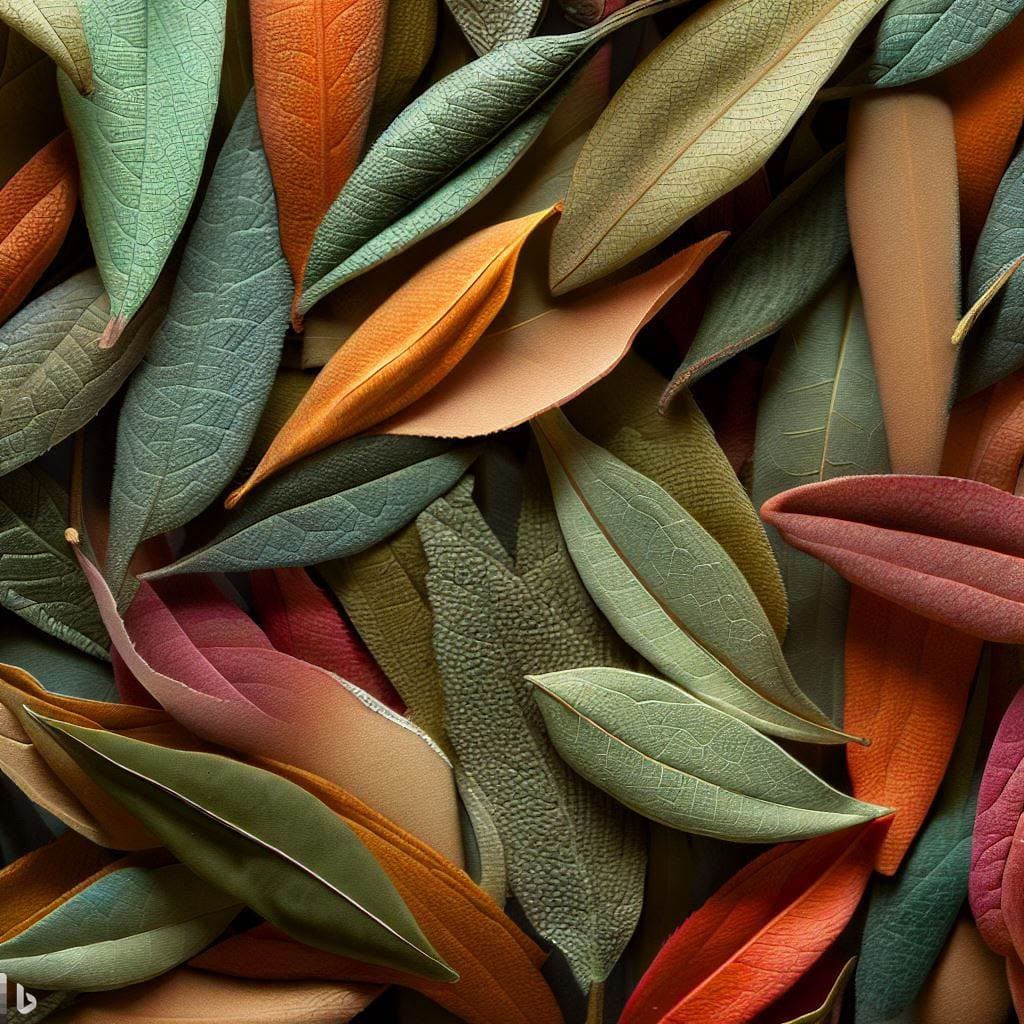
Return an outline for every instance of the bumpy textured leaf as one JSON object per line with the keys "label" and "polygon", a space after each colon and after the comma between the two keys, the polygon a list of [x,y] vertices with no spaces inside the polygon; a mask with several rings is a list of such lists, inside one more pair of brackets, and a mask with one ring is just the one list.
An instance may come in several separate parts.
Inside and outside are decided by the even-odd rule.
{"label": "bumpy textured leaf", "polygon": [[385,32],[367,136],[373,138],[392,121],[406,103],[414,86],[427,66],[433,53],[437,36],[439,9],[439,0],[421,0],[415,3],[388,4]]}
{"label": "bumpy textured leaf", "polygon": [[72,81],[81,93],[87,94],[92,91],[92,63],[78,0],[0,0],[0,20],[29,39],[52,59]]}
{"label": "bumpy textured leaf", "polygon": [[442,676],[448,733],[462,766],[482,789],[492,805],[504,848],[511,890],[536,930],[563,951],[581,988],[606,980],[635,928],[643,902],[645,851],[637,820],[564,767],[547,738],[524,677],[581,663],[622,663],[626,653],[583,590],[560,535],[552,507],[538,492],[541,482],[534,479],[521,514],[515,563],[489,529],[464,486],[432,505],[417,520],[429,565],[427,583],[434,615],[434,643]]}
{"label": "bumpy textured leaf", "polygon": [[652,676],[611,668],[578,668],[530,678],[551,739],[564,759],[578,772],[619,801],[651,819],[688,832],[727,840],[766,843],[808,838],[862,823],[889,810],[865,805],[833,789],[775,744],[745,723],[683,692],[680,688]]}
{"label": "bumpy textured leaf", "polygon": [[545,0],[446,0],[448,7],[477,54],[487,53],[501,43],[529,38],[544,9]]}
{"label": "bumpy textured leaf", "polygon": [[886,0],[801,0],[781,5],[767,0],[714,0],[688,19],[638,66],[599,119],[576,164],[563,218],[555,232],[551,256],[551,286],[556,294],[591,282],[630,262],[672,233],[677,227],[742,182],[764,164],[842,58],[847,48]]}
{"label": "bumpy textured leaf", "polygon": [[74,138],[83,180],[83,205],[97,262],[111,301],[111,317],[104,343],[112,344],[151,290],[183,226],[196,191],[217,102],[224,37],[226,0],[201,0],[169,8],[152,0],[91,0],[81,8],[85,33],[94,63],[94,93],[81,97],[71,80],[61,75],[60,88],[66,117]]}
{"label": "bumpy textured leaf", "polygon": [[842,266],[850,250],[845,214],[843,154],[840,148],[820,160],[783,192],[741,237],[717,270],[708,303],[693,343],[665,393],[665,404],[677,391],[695,382],[735,355],[781,328],[813,300]]}
{"label": "bumpy textured leaf", "polygon": [[[843,274],[780,339],[766,373],[758,413],[752,492],[756,505],[795,484],[820,481],[850,474],[885,473],[888,469],[888,452],[863,311],[853,275]],[[782,649],[798,683],[832,720],[841,720],[843,701],[843,640],[845,636],[848,588],[842,579],[816,559],[788,546],[773,528],[770,534],[789,597],[790,623]]]}
{"label": "bumpy textured leaf", "polygon": [[767,733],[818,742],[844,742],[847,737],[837,731],[793,682],[770,624],[752,591],[722,547],[661,487],[578,434],[557,410],[533,421],[551,481],[562,532],[577,568],[592,597],[624,639],[677,684]]}
{"label": "bumpy textured leaf", "polygon": [[868,74],[869,80],[879,87],[893,87],[907,84],[938,73],[966,59],[983,47],[994,35],[1004,29],[1024,8],[1022,0],[890,0],[881,20]]}
{"label": "bumpy textured leaf", "polygon": [[274,191],[261,145],[254,102],[251,97],[242,108],[221,153],[178,272],[166,319],[157,331],[142,366],[132,378],[119,419],[106,573],[116,593],[120,590],[131,557],[140,541],[177,528],[197,515],[228,482],[244,456],[274,377],[286,328],[290,283],[278,236]]}
{"label": "bumpy textured leaf", "polygon": [[240,571],[304,565],[357,553],[379,542],[412,520],[421,510],[455,484],[475,456],[471,449],[449,450],[447,444],[429,439],[366,437],[343,442],[302,461],[254,494],[240,510],[230,515],[220,533],[201,548],[148,575],[152,578],[185,572]]}

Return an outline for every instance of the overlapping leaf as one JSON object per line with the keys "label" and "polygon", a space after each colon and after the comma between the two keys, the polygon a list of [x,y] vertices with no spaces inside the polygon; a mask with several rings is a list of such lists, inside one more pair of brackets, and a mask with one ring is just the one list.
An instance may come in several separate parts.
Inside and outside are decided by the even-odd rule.
{"label": "overlapping leaf", "polygon": [[29,39],[53,60],[71,80],[80,92],[87,95],[92,91],[92,63],[78,0],[0,0],[0,20]]}
{"label": "overlapping leaf", "polygon": [[502,43],[529,38],[546,5],[544,0],[469,0],[446,0],[448,7],[477,54],[485,54]]}

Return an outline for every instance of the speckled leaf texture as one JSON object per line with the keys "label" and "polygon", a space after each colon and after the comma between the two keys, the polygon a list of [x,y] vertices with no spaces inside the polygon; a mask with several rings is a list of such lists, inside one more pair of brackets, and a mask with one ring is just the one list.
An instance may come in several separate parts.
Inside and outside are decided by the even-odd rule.
{"label": "speckled leaf texture", "polygon": [[182,228],[195,195],[216,107],[224,38],[226,0],[89,0],[82,10],[85,33],[94,61],[94,90],[88,97],[80,95],[71,80],[61,73],[60,84],[65,116],[74,136],[82,177],[82,199],[94,251],[111,303],[111,322],[104,339],[112,344],[150,292]]}
{"label": "speckled leaf texture", "polygon": [[712,0],[685,22],[636,68],[597,122],[576,163],[563,217],[553,239],[550,268],[551,289],[557,294],[599,279],[639,256],[761,167],[793,126],[859,33],[886,0],[799,0],[781,5],[771,0]]}
{"label": "speckled leaf texture", "polygon": [[521,515],[515,563],[490,531],[464,486],[427,509],[417,520],[429,566],[427,584],[434,615],[434,643],[442,676],[448,732],[461,763],[490,799],[504,846],[511,889],[535,929],[564,952],[581,989],[605,980],[634,931],[643,901],[645,850],[639,822],[619,804],[592,788],[564,765],[548,741],[525,677],[582,663],[621,663],[630,655],[608,627],[582,587],[560,535],[554,511],[535,480]]}
{"label": "speckled leaf texture", "polygon": [[[862,306],[853,275],[845,272],[782,335],[773,354],[762,386],[753,466],[752,497],[757,508],[770,497],[793,486],[840,476],[888,472],[888,451]],[[819,560],[787,545],[775,529],[768,529],[789,598],[790,617],[783,652],[797,682],[833,721],[841,721],[843,704],[843,653],[849,588],[844,580]]]}
{"label": "speckled leaf texture", "polygon": [[485,54],[502,43],[526,38],[530,36],[545,6],[545,0],[446,0],[447,5],[468,40],[478,54]]}
{"label": "speckled leaf texture", "polygon": [[50,57],[67,75],[81,93],[88,94],[92,91],[92,63],[82,19],[79,0],[0,0],[0,19],[31,41]]}
{"label": "speckled leaf texture", "polygon": [[117,451],[111,497],[110,538],[106,572],[115,593],[120,589],[132,553],[143,539],[178,528],[202,511],[227,484],[243,459],[273,381],[286,328],[291,289],[288,269],[280,246],[274,192],[261,142],[252,95],[243,106],[220,155],[176,277],[169,309],[126,393],[118,425]]}

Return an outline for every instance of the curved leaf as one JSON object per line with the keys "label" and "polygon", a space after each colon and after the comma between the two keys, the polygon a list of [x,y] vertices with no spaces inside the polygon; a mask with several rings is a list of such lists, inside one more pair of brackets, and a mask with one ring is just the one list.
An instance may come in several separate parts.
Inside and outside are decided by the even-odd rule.
{"label": "curved leaf", "polygon": [[88,95],[92,90],[92,60],[85,34],[78,0],[0,0],[0,19],[32,42],[51,58],[71,80],[79,92]]}
{"label": "curved leaf", "polygon": [[485,54],[502,43],[529,38],[545,7],[545,0],[445,0],[449,9],[476,53]]}

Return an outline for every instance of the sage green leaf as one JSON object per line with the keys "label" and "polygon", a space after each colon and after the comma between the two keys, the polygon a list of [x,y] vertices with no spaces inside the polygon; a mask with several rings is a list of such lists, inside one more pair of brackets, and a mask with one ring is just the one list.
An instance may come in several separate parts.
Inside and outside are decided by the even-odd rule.
{"label": "sage green leaf", "polygon": [[452,221],[492,188],[542,130],[583,58],[613,31],[640,18],[679,3],[683,0],[640,0],[597,25],[574,33],[508,42],[450,74],[420,95],[382,133],[352,173],[316,231],[306,271],[300,308],[303,313],[337,286]]}
{"label": "sage green leaf", "polygon": [[97,263],[111,302],[111,317],[104,343],[112,344],[150,292],[182,228],[196,192],[215,111],[223,50],[226,0],[200,0],[170,5],[152,0],[89,0],[82,10],[85,33],[94,64],[94,93],[82,97],[66,74],[58,73],[65,116],[73,135],[82,179],[82,202]]}
{"label": "sage green leaf", "polygon": [[782,737],[837,744],[849,738],[838,732],[793,680],[771,626],[751,589],[722,547],[661,487],[577,433],[557,409],[533,420],[548,472],[563,536],[587,590],[623,639],[678,685],[761,730]]}
{"label": "sage green leaf", "polygon": [[[963,342],[958,372],[957,397],[963,399],[1002,379],[1024,365],[1024,276],[1019,271],[1012,275],[991,301]],[[1009,166],[1000,183],[973,256],[967,283],[967,305],[971,306],[982,296],[1007,265],[1024,255],[1024,148]]]}
{"label": "sage green leaf", "polygon": [[529,677],[549,735],[560,755],[576,771],[624,805],[657,822],[689,832],[737,842],[774,843],[802,839],[837,831],[891,812],[860,802],[830,787],[772,741],[738,719],[691,696],[669,682],[638,673],[607,667],[587,667]]}
{"label": "sage green leaf", "polygon": [[544,9],[545,0],[447,0],[447,5],[463,33],[478,54],[485,54],[500,44],[528,38],[533,31]]}
{"label": "sage green leaf", "polygon": [[196,516],[222,491],[243,459],[275,377],[288,320],[293,284],[280,244],[274,190],[262,146],[253,95],[249,95],[220,154],[177,274],[169,310],[127,391],[119,418],[106,575],[115,594],[119,592],[136,546],[149,537],[176,529]]}
{"label": "sage green leaf", "polygon": [[24,467],[4,476],[0,482],[0,605],[43,631],[80,650],[99,658],[108,658],[109,639],[103,626],[88,585],[64,539],[69,499],[61,487],[37,467]]}
{"label": "sage green leaf", "polygon": [[580,583],[560,535],[554,512],[535,473],[521,512],[515,564],[485,522],[464,481],[449,495],[436,501],[416,520],[430,568],[426,579],[434,615],[434,645],[443,680],[447,730],[460,762],[489,798],[504,847],[510,888],[535,930],[563,952],[581,989],[606,979],[636,927],[643,902],[646,855],[638,820],[566,768],[549,742],[524,676],[585,663],[628,664],[630,654],[612,633]]}
{"label": "sage green leaf", "polygon": [[879,87],[901,86],[936,74],[966,59],[979,50],[997,33],[1007,26],[1024,8],[1024,0],[890,0],[881,18],[867,79]]}
{"label": "sage green leaf", "polygon": [[297,463],[257,490],[245,504],[227,516],[224,527],[210,542],[165,567],[143,575],[151,579],[187,572],[230,572],[307,565],[364,551],[398,530],[457,482],[476,454],[468,448],[450,449],[449,443],[432,439],[371,436],[344,441]]}
{"label": "sage green leaf", "polygon": [[94,780],[138,818],[190,869],[298,940],[319,949],[444,981],[457,978],[431,947],[386,873],[344,820],[308,792],[283,777],[220,755],[163,747],[99,730],[32,715]]}
{"label": "sage green leaf", "polygon": [[972,836],[978,792],[985,759],[979,755],[988,691],[984,660],[961,731],[930,816],[895,877],[874,876],[856,975],[855,1002],[857,1024],[884,1024],[915,1001],[942,949],[966,897],[971,859]]}
{"label": "sage green leaf", "polygon": [[[889,473],[888,450],[863,309],[854,276],[850,271],[841,275],[780,337],[765,375],[758,412],[751,492],[756,505],[789,488],[846,475]],[[841,721],[843,709],[843,664],[849,584],[825,564],[785,543],[775,528],[768,529],[789,598],[790,620],[782,650],[798,684],[833,721]]]}
{"label": "sage green leaf", "polygon": [[166,308],[166,297],[159,285],[114,349],[101,349],[98,344],[109,318],[109,303],[97,271],[87,269],[38,297],[0,328],[0,474],[8,473],[40,456],[86,424],[106,404],[139,363]]}
{"label": "sage green leaf", "polygon": [[0,0],[0,20],[30,40],[59,66],[82,94],[92,92],[92,61],[85,35],[79,3],[75,0]]}
{"label": "sage green leaf", "polygon": [[716,271],[709,300],[692,345],[665,393],[664,404],[682,388],[690,385],[729,359],[780,329],[819,293],[846,262],[851,249],[845,209],[843,147],[839,147],[825,156],[778,196],[737,242]]}
{"label": "sage green leaf", "polygon": [[241,908],[240,902],[202,879],[181,863],[158,867],[126,866],[98,878],[20,933],[0,945],[0,970],[29,988],[81,991],[103,991],[149,980],[185,962],[215,940]]}
{"label": "sage green leaf", "polygon": [[554,231],[549,277],[556,295],[598,279],[623,266],[661,242],[687,220],[744,181],[763,165],[789,132],[866,24],[887,0],[795,0],[783,4],[762,0],[714,0],[700,8],[639,64],[602,113],[578,159],[562,218]]}

